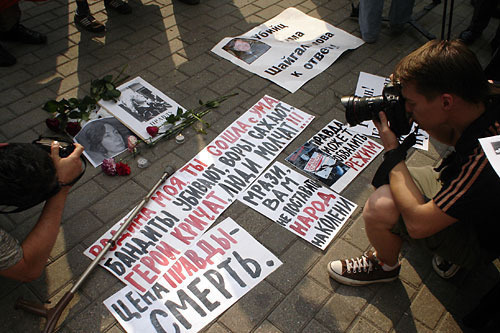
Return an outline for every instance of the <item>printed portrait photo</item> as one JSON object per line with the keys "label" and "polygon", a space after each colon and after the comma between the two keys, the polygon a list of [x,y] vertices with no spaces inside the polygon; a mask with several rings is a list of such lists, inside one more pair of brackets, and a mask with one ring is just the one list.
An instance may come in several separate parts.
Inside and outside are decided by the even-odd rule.
{"label": "printed portrait photo", "polygon": [[88,122],[74,138],[75,141],[85,147],[84,154],[92,164],[95,167],[99,166],[103,160],[117,155],[127,149],[127,137],[134,134],[117,119],[112,117],[98,119]]}
{"label": "printed portrait photo", "polygon": [[168,109],[172,107],[170,104],[163,100],[158,96],[152,93],[150,90],[139,83],[134,83],[123,90],[118,103],[119,107],[124,110],[140,122],[147,122],[164,112]]}
{"label": "printed portrait photo", "polygon": [[244,61],[248,64],[252,63],[270,49],[270,46],[260,41],[244,38],[234,38],[222,48],[223,49],[234,56]]}
{"label": "printed portrait photo", "polygon": [[493,141],[495,142],[491,142],[494,152],[498,155],[500,155],[500,141]]}

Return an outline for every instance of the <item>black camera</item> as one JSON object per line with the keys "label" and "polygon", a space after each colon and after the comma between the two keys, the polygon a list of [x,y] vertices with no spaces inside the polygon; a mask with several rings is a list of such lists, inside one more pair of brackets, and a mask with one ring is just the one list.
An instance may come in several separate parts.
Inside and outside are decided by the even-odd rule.
{"label": "black camera", "polygon": [[33,143],[39,146],[43,149],[49,153],[51,152],[51,145],[53,141],[58,141],[59,143],[59,155],[62,159],[68,156],[74,151],[75,147],[73,143],[69,142],[63,141],[57,138],[38,138],[40,139],[34,141]]}
{"label": "black camera", "polygon": [[405,109],[405,102],[401,92],[401,88],[400,84],[387,83],[383,90],[382,95],[370,97],[345,96],[341,98],[341,102],[346,109],[346,119],[349,125],[353,126],[357,125],[366,120],[379,120],[378,112],[384,111],[388,120],[390,129],[395,133],[397,137],[408,134],[412,128],[412,123]]}

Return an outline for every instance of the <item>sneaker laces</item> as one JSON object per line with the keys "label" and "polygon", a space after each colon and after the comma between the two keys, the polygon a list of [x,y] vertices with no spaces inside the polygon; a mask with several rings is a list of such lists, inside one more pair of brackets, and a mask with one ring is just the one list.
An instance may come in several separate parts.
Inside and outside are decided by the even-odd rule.
{"label": "sneaker laces", "polygon": [[359,272],[360,273],[362,269],[365,272],[369,272],[373,270],[373,265],[372,261],[368,259],[368,257],[364,254],[360,257],[356,258],[352,258],[349,260],[345,260],[347,270],[350,274],[352,270],[353,273]]}

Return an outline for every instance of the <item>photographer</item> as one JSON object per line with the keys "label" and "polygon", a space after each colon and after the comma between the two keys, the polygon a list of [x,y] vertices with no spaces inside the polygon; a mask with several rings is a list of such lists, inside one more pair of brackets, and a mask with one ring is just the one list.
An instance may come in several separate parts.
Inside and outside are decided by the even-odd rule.
{"label": "photographer", "polygon": [[433,138],[454,148],[452,154],[445,158],[438,167],[408,168],[404,161],[406,152],[402,153],[396,136],[390,128],[385,112],[379,112],[380,121],[375,121],[385,149],[384,162],[389,161],[388,184],[378,187],[365,204],[363,215],[368,238],[374,249],[357,258],[331,261],[327,268],[331,277],[341,283],[356,286],[395,280],[399,275],[400,268],[399,255],[403,239],[434,252],[433,267],[442,278],[451,278],[460,267],[472,269],[497,257],[500,253],[500,243],[497,238],[500,233],[500,225],[496,211],[500,194],[500,179],[488,161],[477,139],[500,134],[500,107],[491,92],[491,88],[475,55],[462,42],[432,40],[401,60],[395,69],[392,79],[400,82],[406,111],[415,122]]}
{"label": "photographer", "polygon": [[38,146],[33,144],[0,144],[0,202],[2,214],[27,209],[41,202],[46,201],[42,212],[35,226],[21,244],[4,230],[0,228],[0,275],[13,279],[23,281],[31,281],[39,277],[42,273],[59,231],[64,206],[71,186],[79,177],[82,173],[82,164],[80,157],[83,151],[83,146],[76,144],[73,152],[67,158],[61,158],[59,154],[60,147],[58,141],[52,142],[50,155]]}

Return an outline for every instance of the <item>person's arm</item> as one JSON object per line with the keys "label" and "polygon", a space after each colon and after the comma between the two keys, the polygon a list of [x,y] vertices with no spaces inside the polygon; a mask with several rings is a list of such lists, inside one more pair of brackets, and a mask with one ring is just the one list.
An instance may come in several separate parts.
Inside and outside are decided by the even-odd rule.
{"label": "person's arm", "polygon": [[[404,161],[401,161],[391,170],[389,175],[391,192],[395,203],[402,216],[410,236],[415,239],[428,237],[436,233],[457,221],[458,220],[444,213],[432,200],[425,202],[424,197],[416,185]],[[375,122],[386,151],[397,148],[399,144],[396,137],[389,127],[385,113],[379,112],[380,122]]]}
{"label": "person's arm", "polygon": [[[18,263],[6,269],[0,271],[0,275],[13,279],[23,281],[32,281],[39,277],[42,273],[58,234],[64,207],[70,186],[63,186],[57,194],[47,200],[40,216],[35,226],[28,235],[21,245],[23,252],[23,257]],[[66,158],[62,159],[59,156],[59,148],[58,143],[53,143],[51,149],[51,154],[56,170],[59,183],[68,183],[77,177],[81,171],[81,165],[80,156],[83,151],[83,146],[77,144],[74,152]]]}

